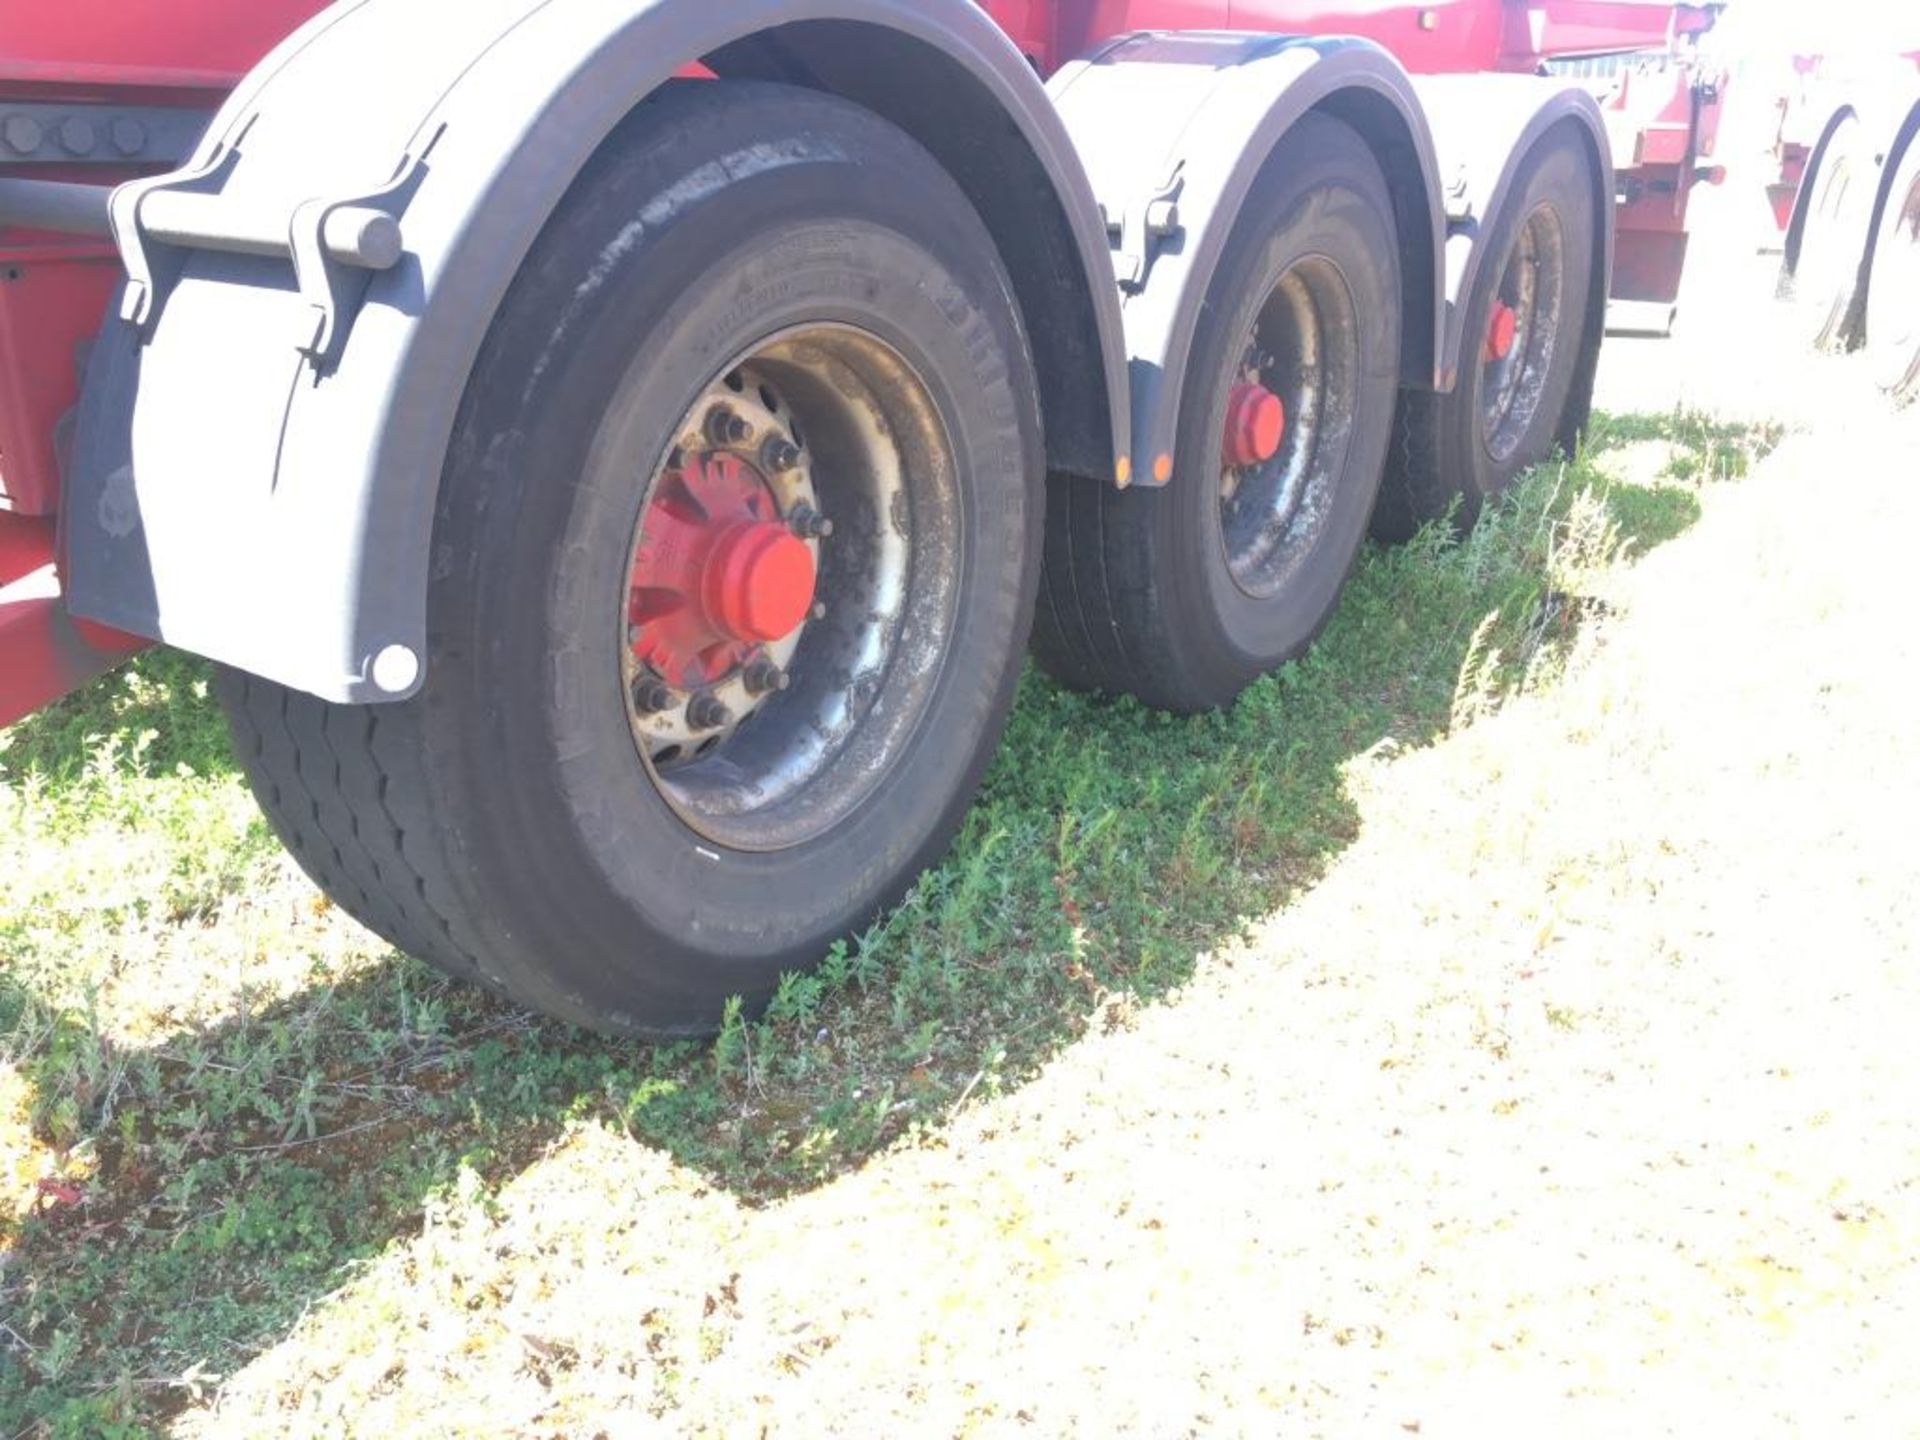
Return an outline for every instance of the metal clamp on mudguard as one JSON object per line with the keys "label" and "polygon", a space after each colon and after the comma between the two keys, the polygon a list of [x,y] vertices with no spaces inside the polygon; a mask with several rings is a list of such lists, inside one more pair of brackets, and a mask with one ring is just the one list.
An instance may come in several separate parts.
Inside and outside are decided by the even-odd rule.
{"label": "metal clamp on mudguard", "polygon": [[228,198],[221,192],[242,164],[249,123],[208,165],[185,173],[132,182],[117,189],[111,201],[112,221],[129,279],[121,304],[121,318],[149,337],[191,251],[203,251],[286,260],[292,263],[300,291],[313,310],[311,327],[296,337],[297,346],[321,372],[336,363],[373,275],[397,266],[405,250],[399,215],[425,175],[425,159],[441,132],[436,130],[420,154],[404,157],[391,184],[365,195],[303,201],[289,213],[270,205]]}
{"label": "metal clamp on mudguard", "polygon": [[1108,224],[1110,243],[1114,248],[1114,266],[1118,283],[1129,295],[1144,290],[1153,260],[1164,246],[1176,241],[1181,231],[1178,197],[1183,187],[1184,161],[1176,161],[1169,175],[1138,199],[1111,214]]}

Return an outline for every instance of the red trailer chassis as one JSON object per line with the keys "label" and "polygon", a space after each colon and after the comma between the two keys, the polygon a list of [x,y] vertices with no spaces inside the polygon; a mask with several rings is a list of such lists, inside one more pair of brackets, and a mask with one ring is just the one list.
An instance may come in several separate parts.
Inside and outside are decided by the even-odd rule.
{"label": "red trailer chassis", "polygon": [[[271,46],[321,7],[317,0],[210,0],[178,6],[77,0],[66,5],[19,7],[0,42],[0,177],[107,182],[152,174],[182,160],[198,127]],[[52,518],[60,504],[60,449],[69,437],[81,358],[121,277],[119,255],[109,240],[0,227],[0,724],[18,717],[75,687],[142,643],[98,626],[72,625],[60,605]],[[1331,3],[1319,0],[994,0],[986,8],[1043,74],[1121,34],[1144,29],[1233,29],[1362,36],[1382,44],[1414,74],[1530,73],[1556,57],[1658,53],[1704,26],[1708,9],[1622,0],[1559,0],[1547,5],[1468,0],[1423,4]],[[1671,301],[1685,247],[1685,201],[1695,161],[1711,147],[1696,88],[1638,76],[1615,85],[1607,106],[1623,167],[1618,296]],[[1656,85],[1664,88],[1649,106],[1641,96]]]}

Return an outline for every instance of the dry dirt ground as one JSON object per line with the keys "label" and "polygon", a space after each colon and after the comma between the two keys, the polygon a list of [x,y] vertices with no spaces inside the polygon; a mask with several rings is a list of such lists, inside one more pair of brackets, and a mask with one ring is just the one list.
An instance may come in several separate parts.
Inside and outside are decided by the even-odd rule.
{"label": "dry dirt ground", "polygon": [[1202,966],[1185,992],[1072,1047],[1033,1084],[964,1111],[948,1129],[807,1195],[752,1211],[617,1131],[583,1126],[499,1193],[459,1195],[180,1424],[187,1433],[905,1435],[1920,1435],[1920,966],[1920,750],[1913,738],[1920,658],[1912,617],[1918,421],[1887,414],[1846,364],[1814,364],[1760,334],[1757,305],[1727,284],[1731,305],[1694,311],[1676,341],[1612,346],[1602,398],[1621,410],[1690,401],[1804,424],[1745,483],[1709,488],[1698,525],[1610,583],[1611,618],[1593,629],[1564,681],[1417,753],[1372,752],[1350,768],[1362,833],[1321,884]]}

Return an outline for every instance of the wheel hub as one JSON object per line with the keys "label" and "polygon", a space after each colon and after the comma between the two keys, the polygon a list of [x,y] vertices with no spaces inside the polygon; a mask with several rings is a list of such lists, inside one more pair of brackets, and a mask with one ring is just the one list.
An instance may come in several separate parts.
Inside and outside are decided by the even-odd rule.
{"label": "wheel hub", "polygon": [[1259,383],[1243,382],[1233,386],[1228,405],[1223,444],[1223,460],[1227,466],[1237,468],[1263,464],[1277,455],[1284,438],[1286,418],[1284,404],[1279,396]]}
{"label": "wheel hub", "polygon": [[942,677],[963,577],[959,469],[944,418],[920,375],[886,342],[853,325],[823,321],[774,334],[713,379],[666,434],[634,514],[628,570],[608,599],[618,623],[615,651],[632,740],[656,792],[708,844],[749,851],[782,850],[839,824],[906,758],[913,730]]}
{"label": "wheel hub", "polygon": [[742,366],[715,382],[684,417],[639,517],[623,603],[625,646],[623,673],[636,740],[656,766],[682,766],[712,753],[792,683],[788,667],[819,610],[821,543],[834,528],[819,512],[810,456],[788,402],[768,376]]}
{"label": "wheel hub", "polygon": [[799,626],[812,604],[816,573],[811,553],[786,525],[772,522],[749,522],[726,531],[712,548],[704,573],[706,605],[710,619],[725,637],[744,644],[759,644],[781,639]]}
{"label": "wheel hub", "polygon": [[1517,334],[1518,316],[1515,308],[1502,300],[1496,299],[1489,321],[1484,347],[1484,358],[1491,363],[1506,359],[1512,352]]}
{"label": "wheel hub", "polygon": [[786,638],[803,623],[813,603],[817,574],[813,553],[781,516],[772,491],[757,469],[731,453],[683,454],[663,475],[643,522],[633,568],[628,610],[635,656],[675,689],[692,690],[711,685],[745,666],[760,646]]}

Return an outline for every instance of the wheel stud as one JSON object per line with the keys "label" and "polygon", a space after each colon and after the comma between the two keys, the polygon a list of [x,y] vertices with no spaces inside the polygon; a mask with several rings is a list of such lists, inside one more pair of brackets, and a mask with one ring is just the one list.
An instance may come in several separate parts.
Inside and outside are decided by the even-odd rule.
{"label": "wheel stud", "polygon": [[636,679],[631,692],[635,708],[641,715],[657,715],[673,707],[674,697],[671,688],[659,678],[649,674]]}
{"label": "wheel stud", "polygon": [[809,618],[814,621],[823,620],[827,614],[827,606],[823,603],[816,602],[809,613]]}
{"label": "wheel stud", "polygon": [[687,723],[694,731],[710,731],[722,728],[732,721],[732,713],[727,705],[711,692],[694,695],[687,705]]}
{"label": "wheel stud", "polygon": [[761,657],[748,665],[743,674],[743,682],[751,695],[760,696],[775,692],[785,692],[791,685],[791,677],[769,658]]}
{"label": "wheel stud", "polygon": [[786,439],[777,436],[768,440],[762,451],[762,460],[765,467],[770,473],[781,474],[792,470],[799,464],[801,453],[798,448]]}
{"label": "wheel stud", "polygon": [[804,540],[824,539],[832,536],[835,528],[832,521],[821,516],[809,507],[802,504],[789,517],[789,525],[795,535]]}
{"label": "wheel stud", "polygon": [[708,437],[714,444],[725,447],[736,447],[746,444],[753,436],[753,427],[729,407],[723,404],[714,406],[708,413],[706,428]]}

